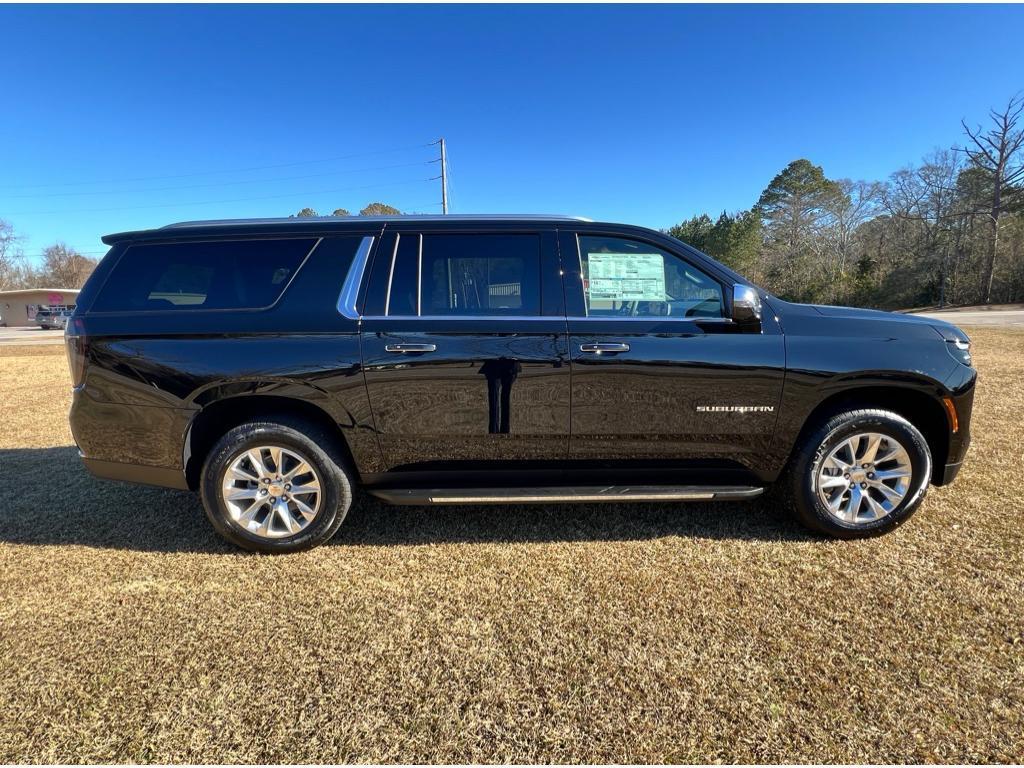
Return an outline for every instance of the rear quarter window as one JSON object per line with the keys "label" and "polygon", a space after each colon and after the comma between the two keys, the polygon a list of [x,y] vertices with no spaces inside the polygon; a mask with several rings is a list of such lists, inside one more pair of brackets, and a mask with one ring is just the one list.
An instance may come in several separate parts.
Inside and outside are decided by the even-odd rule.
{"label": "rear quarter window", "polygon": [[255,309],[267,307],[275,303],[316,243],[316,238],[191,242],[133,245],[124,252],[104,284],[92,307],[92,311],[185,311],[201,309]]}

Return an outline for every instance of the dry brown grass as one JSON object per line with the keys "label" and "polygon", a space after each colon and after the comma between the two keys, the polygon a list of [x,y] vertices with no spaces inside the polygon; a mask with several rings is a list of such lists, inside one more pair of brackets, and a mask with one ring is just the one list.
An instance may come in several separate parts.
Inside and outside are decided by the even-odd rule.
{"label": "dry brown grass", "polygon": [[1024,564],[1021,382],[1024,378],[1024,334],[980,329],[974,333],[981,379],[977,400],[974,446],[958,483],[932,492],[912,522],[877,541],[841,543],[809,537],[765,503],[727,505],[445,509],[390,508],[368,500],[359,504],[333,544],[302,555],[275,558],[243,555],[216,540],[192,495],[92,481],[78,463],[66,422],[69,394],[62,348],[4,350],[0,358],[0,493],[0,761],[892,761],[1024,761]]}

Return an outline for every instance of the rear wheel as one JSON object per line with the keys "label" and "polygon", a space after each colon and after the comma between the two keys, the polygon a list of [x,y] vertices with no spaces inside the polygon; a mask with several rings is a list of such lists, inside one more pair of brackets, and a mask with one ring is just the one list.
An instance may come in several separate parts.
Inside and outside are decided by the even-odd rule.
{"label": "rear wheel", "polygon": [[284,553],[310,548],[330,539],[343,522],[352,501],[352,484],[342,456],[333,438],[313,425],[282,418],[243,424],[228,431],[212,449],[203,467],[201,482],[201,495],[208,518],[221,536],[234,544],[253,551]]}
{"label": "rear wheel", "polygon": [[813,530],[840,538],[855,538],[881,534],[893,529],[910,517],[925,497],[932,470],[932,459],[926,440],[917,428],[896,413],[872,408],[839,413],[821,424],[798,447],[788,469],[788,476],[784,481],[792,510],[802,523]]}

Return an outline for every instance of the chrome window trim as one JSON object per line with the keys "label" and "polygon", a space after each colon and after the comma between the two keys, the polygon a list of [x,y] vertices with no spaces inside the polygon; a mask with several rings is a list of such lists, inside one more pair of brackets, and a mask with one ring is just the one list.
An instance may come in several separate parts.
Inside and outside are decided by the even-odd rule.
{"label": "chrome window trim", "polygon": [[374,236],[364,236],[353,258],[338,298],[337,311],[346,318],[352,320],[360,320],[357,304],[359,293],[374,240]]}
{"label": "chrome window trim", "polygon": [[508,315],[476,315],[472,316],[460,315],[372,315],[359,318],[365,321],[414,320],[433,321],[478,321],[482,320],[525,321],[563,321],[612,322],[655,322],[729,324],[734,322],[729,318],[687,318],[666,316],[630,317],[574,316],[554,316],[532,315],[528,316]]}

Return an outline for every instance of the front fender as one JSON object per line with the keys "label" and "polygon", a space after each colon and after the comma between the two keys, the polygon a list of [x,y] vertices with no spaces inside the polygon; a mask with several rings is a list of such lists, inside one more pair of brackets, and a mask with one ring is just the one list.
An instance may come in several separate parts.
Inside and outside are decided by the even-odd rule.
{"label": "front fender", "polygon": [[824,335],[802,336],[787,335],[787,365],[776,431],[772,444],[771,465],[781,471],[804,426],[815,410],[828,401],[846,395],[884,392],[888,400],[899,399],[901,391],[913,397],[926,396],[941,406],[941,399],[955,394],[947,384],[962,365],[951,358],[937,334],[916,338],[830,336]]}

